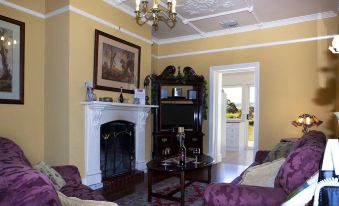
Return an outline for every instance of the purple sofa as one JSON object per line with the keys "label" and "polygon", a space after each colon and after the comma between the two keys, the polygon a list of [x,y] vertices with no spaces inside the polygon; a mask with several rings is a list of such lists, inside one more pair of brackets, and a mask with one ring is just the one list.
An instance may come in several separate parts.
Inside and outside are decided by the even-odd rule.
{"label": "purple sofa", "polygon": [[[276,177],[274,188],[245,185],[239,185],[242,174],[230,183],[215,183],[208,186],[205,191],[204,196],[205,206],[212,206],[216,205],[221,206],[275,206],[280,205],[288,195],[295,189],[300,186],[317,171],[319,170],[326,144],[326,137],[322,132],[316,131],[312,131],[306,134],[293,144],[293,148],[282,165]],[[250,167],[261,164],[270,151],[258,151],[255,158],[255,162]]]}
{"label": "purple sofa", "polygon": [[[45,205],[54,206],[61,206],[60,201],[51,181],[44,175],[33,169],[29,161],[28,161],[20,147],[12,141],[8,139],[0,137],[0,206],[41,206]],[[54,167],[62,176],[65,180],[66,184],[60,191],[67,196],[77,197],[81,199],[104,200],[104,197],[85,185],[81,184],[80,175],[78,169],[74,166],[57,166],[59,167]]]}

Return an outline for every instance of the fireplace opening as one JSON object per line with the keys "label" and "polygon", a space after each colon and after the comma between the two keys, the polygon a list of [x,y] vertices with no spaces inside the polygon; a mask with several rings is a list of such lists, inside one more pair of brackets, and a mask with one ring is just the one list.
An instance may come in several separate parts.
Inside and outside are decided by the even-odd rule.
{"label": "fireplace opening", "polygon": [[127,121],[118,120],[116,121],[109,122],[101,125],[100,132],[100,167],[102,172],[102,176],[103,180],[104,180],[127,174],[135,170],[135,124]]}

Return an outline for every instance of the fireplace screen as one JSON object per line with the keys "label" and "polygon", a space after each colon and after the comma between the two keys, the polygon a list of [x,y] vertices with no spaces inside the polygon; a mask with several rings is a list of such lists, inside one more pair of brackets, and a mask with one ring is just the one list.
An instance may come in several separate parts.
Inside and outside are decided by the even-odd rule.
{"label": "fireplace screen", "polygon": [[100,166],[102,173],[103,179],[107,179],[115,177],[121,175],[129,173],[135,169],[135,124],[130,122],[118,120],[119,121],[114,121],[101,125],[100,132],[101,143],[100,148]]}

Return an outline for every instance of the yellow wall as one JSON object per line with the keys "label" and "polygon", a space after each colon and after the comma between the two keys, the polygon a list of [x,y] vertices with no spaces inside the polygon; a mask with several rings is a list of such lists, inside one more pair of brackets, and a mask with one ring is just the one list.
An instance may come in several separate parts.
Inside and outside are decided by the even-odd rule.
{"label": "yellow wall", "polygon": [[[336,73],[333,59],[327,48],[330,40],[308,42],[232,51],[186,56],[171,58],[158,59],[156,72],[160,73],[167,65],[183,66],[191,66],[198,74],[202,74],[209,80],[209,68],[213,66],[246,63],[260,62],[260,111],[259,148],[264,149],[271,149],[282,137],[299,137],[302,129],[293,127],[290,123],[299,115],[305,113],[314,114],[326,123],[317,128],[329,135],[333,135],[335,123],[331,112],[335,109],[336,83]],[[322,35],[336,34],[338,21],[337,17],[320,21],[316,21],[275,28],[218,37],[171,44],[159,45],[158,56],[205,50],[269,42],[311,37]],[[204,151],[208,151],[208,124],[205,120],[203,130],[206,135],[204,141]]]}
{"label": "yellow wall", "polygon": [[52,17],[46,20],[46,29],[45,78],[45,145],[45,161],[52,165],[60,165],[69,163],[69,104],[68,106],[69,98],[69,43],[70,45],[69,37],[69,13],[64,13],[60,15]]}
{"label": "yellow wall", "polygon": [[44,21],[38,18],[32,16],[4,6],[0,6],[0,14],[24,22],[25,22],[25,45],[24,86],[24,105],[4,104],[0,104],[0,115],[1,119],[0,124],[0,136],[6,137],[12,139],[22,148],[29,159],[33,163],[42,160],[44,155],[44,74],[44,44],[45,38]]}

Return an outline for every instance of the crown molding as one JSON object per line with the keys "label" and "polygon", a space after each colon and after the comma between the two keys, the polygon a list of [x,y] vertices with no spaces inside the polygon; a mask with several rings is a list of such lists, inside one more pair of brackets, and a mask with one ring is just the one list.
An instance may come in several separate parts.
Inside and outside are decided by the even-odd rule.
{"label": "crown molding", "polygon": [[207,38],[227,35],[240,33],[244,32],[255,31],[257,30],[271,28],[283,26],[300,23],[304,22],[324,19],[334,17],[338,16],[336,15],[338,14],[332,11],[327,11],[329,12],[325,12],[319,13],[303,16],[285,19],[257,24],[232,28],[199,34],[190,35],[177,37],[174,38],[162,39],[153,38],[154,43],[161,45],[181,42]]}
{"label": "crown molding", "polygon": [[83,16],[95,21],[99,23],[107,26],[115,30],[117,30],[119,31],[135,38],[143,41],[149,44],[153,44],[154,43],[150,40],[143,37],[139,35],[122,28],[121,27],[111,23],[96,16],[88,13],[75,7],[71,6],[69,6],[69,11]]}
{"label": "crown molding", "polygon": [[305,38],[290,40],[280,41],[265,43],[248,45],[232,47],[228,47],[217,49],[207,50],[195,51],[193,52],[179,53],[167,55],[158,56],[154,55],[151,57],[158,59],[163,59],[179,57],[188,56],[198,55],[203,54],[216,53],[230,51],[242,50],[249,49],[266,47],[283,45],[299,43],[307,42],[316,41],[334,38],[335,35],[336,37],[336,34],[333,35],[321,36],[306,38]]}
{"label": "crown molding", "polygon": [[0,4],[2,4],[3,5],[14,9],[31,15],[37,17],[41,19],[45,19],[45,14],[31,10],[32,9],[28,9],[22,6],[9,2],[5,0],[0,0]]}
{"label": "crown molding", "polygon": [[107,21],[89,13],[70,5],[57,9],[46,14],[45,14],[31,10],[13,3],[5,1],[6,0],[0,0],[0,4],[17,10],[26,13],[44,20],[61,14],[67,12],[72,12],[80,15],[90,19],[99,23],[107,26],[115,30],[117,30],[125,34],[140,40],[149,44],[153,44],[153,42],[152,41],[132,32],[129,31]]}

